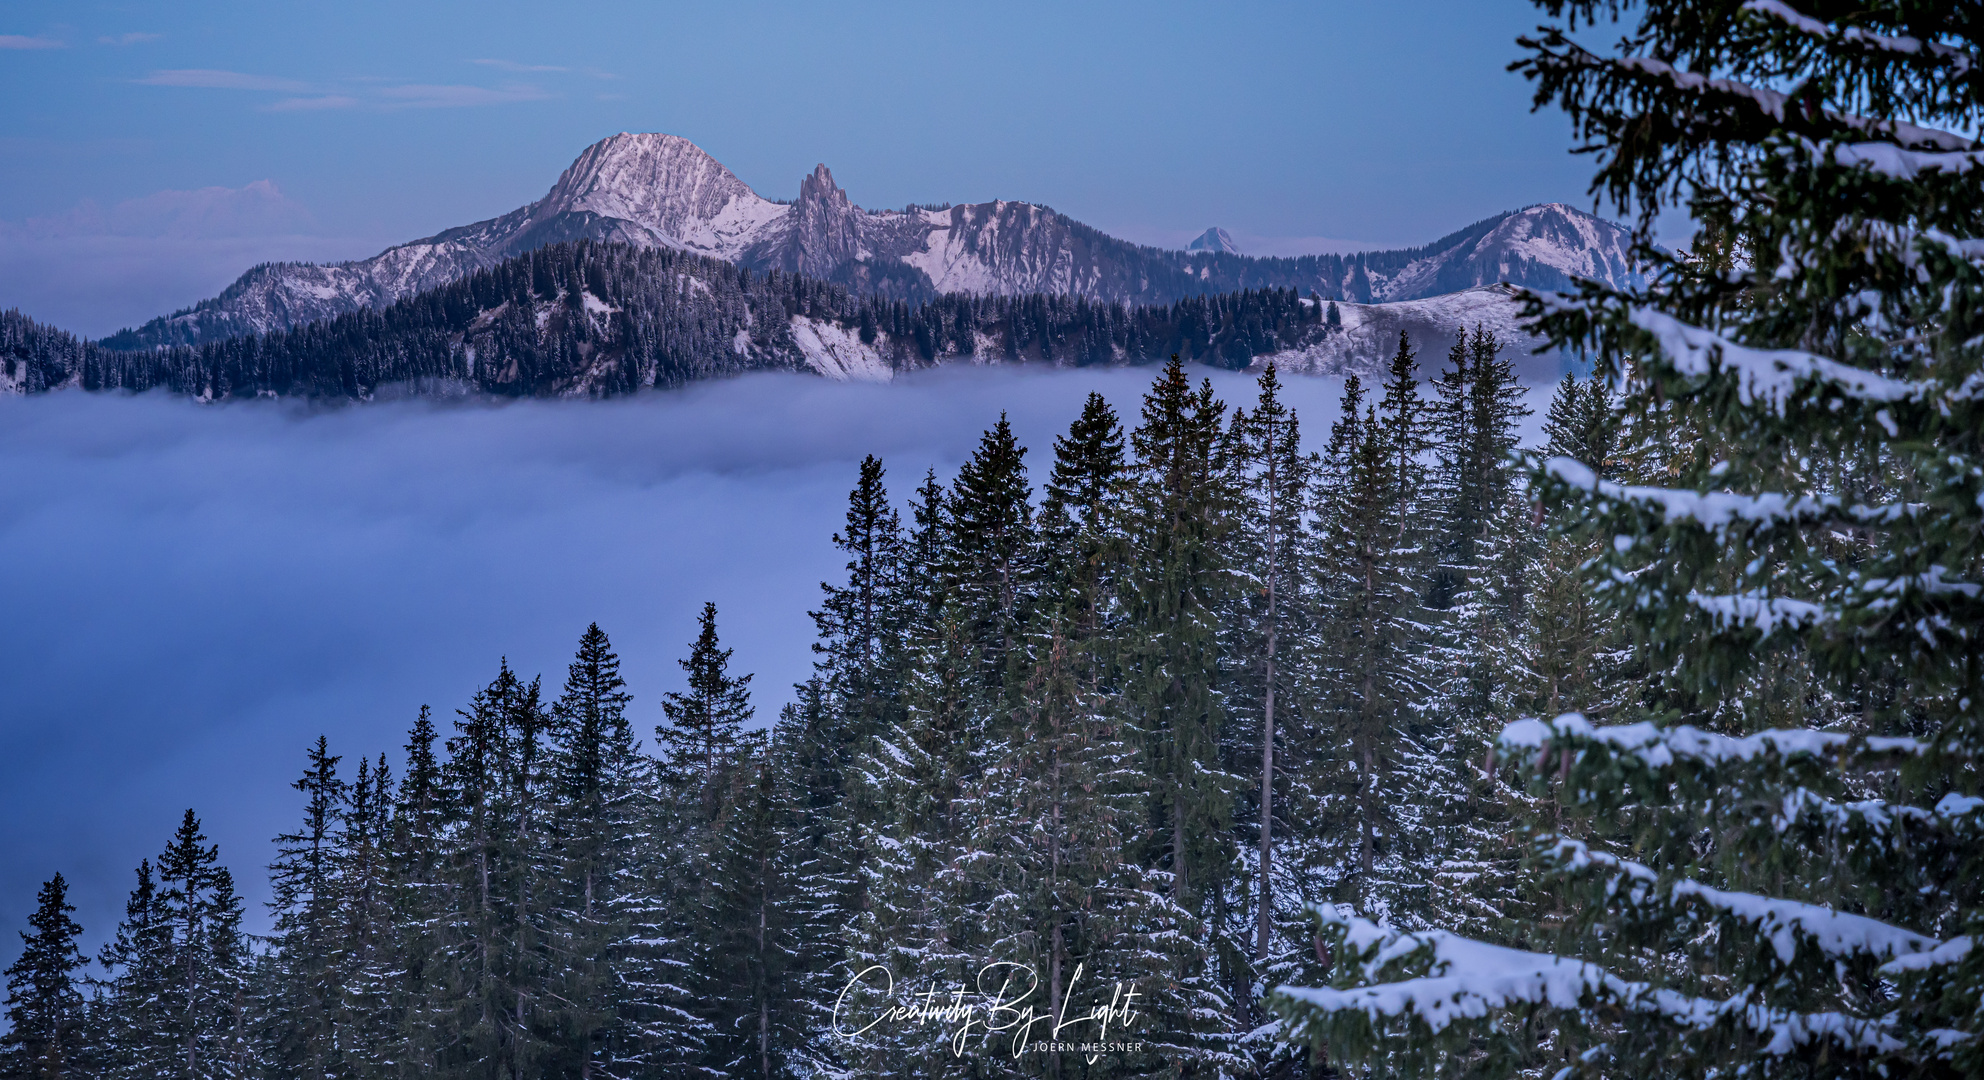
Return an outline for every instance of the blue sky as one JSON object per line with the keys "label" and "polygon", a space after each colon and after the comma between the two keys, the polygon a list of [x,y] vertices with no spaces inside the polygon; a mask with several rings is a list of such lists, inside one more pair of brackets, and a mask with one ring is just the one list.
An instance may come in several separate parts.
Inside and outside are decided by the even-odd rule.
{"label": "blue sky", "polygon": [[1012,198],[1046,203],[1113,234],[1174,245],[1217,223],[1255,252],[1421,243],[1499,210],[1550,199],[1583,203],[1588,164],[1567,154],[1569,125],[1554,112],[1530,115],[1526,83],[1503,70],[1538,13],[1517,2],[914,5],[701,3],[57,3],[32,1],[0,10],[0,304],[94,335],[211,294],[256,260],[350,258],[534,200],[585,145],[621,130],[662,130],[690,137],[767,196],[792,197],[802,174],[823,161],[860,205]]}

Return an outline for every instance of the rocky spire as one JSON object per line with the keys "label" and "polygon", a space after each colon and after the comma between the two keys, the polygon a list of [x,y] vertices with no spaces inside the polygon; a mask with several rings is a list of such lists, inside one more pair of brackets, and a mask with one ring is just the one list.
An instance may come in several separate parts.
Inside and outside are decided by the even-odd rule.
{"label": "rocky spire", "polygon": [[824,277],[830,275],[845,262],[854,258],[860,249],[859,211],[835,183],[827,166],[819,163],[811,174],[802,180],[799,199],[793,208],[791,230],[787,237],[784,265],[801,273]]}

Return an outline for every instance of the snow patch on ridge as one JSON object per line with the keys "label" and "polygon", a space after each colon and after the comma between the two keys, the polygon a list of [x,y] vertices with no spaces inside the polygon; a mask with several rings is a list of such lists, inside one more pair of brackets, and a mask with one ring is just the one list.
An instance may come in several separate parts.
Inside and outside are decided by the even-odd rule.
{"label": "snow patch on ridge", "polygon": [[[894,371],[885,357],[874,347],[862,342],[857,331],[845,329],[834,323],[815,321],[795,314],[790,321],[792,337],[807,365],[820,374],[836,381],[886,382],[893,379]],[[878,337],[877,344],[885,344],[885,339]]]}

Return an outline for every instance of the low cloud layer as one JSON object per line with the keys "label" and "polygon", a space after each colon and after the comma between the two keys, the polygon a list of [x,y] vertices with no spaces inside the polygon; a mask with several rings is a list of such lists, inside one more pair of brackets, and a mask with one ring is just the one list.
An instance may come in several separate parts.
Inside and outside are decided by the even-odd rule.
{"label": "low cloud layer", "polygon": [[[650,734],[703,600],[714,600],[738,666],[755,672],[759,717],[769,719],[810,667],[808,609],[840,565],[829,545],[862,454],[881,454],[899,498],[933,465],[947,479],[1002,410],[1010,413],[1037,478],[1088,389],[1100,389],[1132,422],[1152,369],[1052,372],[962,367],[881,386],[836,384],[805,376],[754,376],[614,402],[447,406],[415,402],[310,412],[272,403],[203,407],[175,399],[62,394],[0,402],[0,611],[0,683],[9,689],[0,728],[0,961],[41,880],[59,870],[69,877],[91,941],[100,941],[116,918],[138,859],[156,854],[183,809],[194,806],[258,906],[272,834],[295,824],[294,780],[305,744],[322,731],[346,758],[397,750],[421,703],[445,720],[494,674],[499,657],[555,686],[585,624],[598,620],[623,656],[641,732]],[[1338,387],[1326,380],[1296,380],[1291,395],[1317,435]],[[1251,380],[1220,376],[1228,401],[1248,400]]]}
{"label": "low cloud layer", "polygon": [[[555,689],[584,626],[598,620],[622,655],[639,732],[650,739],[662,693],[682,686],[680,668],[701,602],[714,600],[738,669],[755,672],[757,715],[768,722],[808,671],[819,583],[843,572],[830,545],[862,455],[881,455],[899,503],[932,466],[947,481],[1002,411],[1010,416],[1037,482],[1089,390],[1101,391],[1133,426],[1153,368],[1074,371],[957,366],[883,385],[839,384],[808,376],[756,375],[616,401],[454,405],[418,401],[314,411],[274,402],[202,407],[179,399],[62,393],[0,402],[0,608],[0,829],[0,964],[8,960],[39,881],[64,872],[91,942],[101,941],[119,914],[137,860],[157,854],[183,809],[194,807],[244,887],[260,925],[271,836],[296,824],[295,779],[306,744],[323,732],[346,759],[398,750],[420,705],[432,705],[443,728],[502,658]],[[1286,389],[1312,447],[1324,440],[1341,387],[1334,379],[1294,378]],[[1213,381],[1229,405],[1252,402],[1253,379],[1220,372]]]}

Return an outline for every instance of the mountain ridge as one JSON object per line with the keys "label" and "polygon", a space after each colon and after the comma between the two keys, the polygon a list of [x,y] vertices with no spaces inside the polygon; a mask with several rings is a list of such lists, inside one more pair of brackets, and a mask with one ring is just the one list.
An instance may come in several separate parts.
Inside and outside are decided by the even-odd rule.
{"label": "mountain ridge", "polygon": [[41,393],[66,387],[137,392],[162,390],[210,401],[265,396],[364,401],[386,396],[604,397],[758,370],[810,371],[831,379],[890,380],[896,373],[946,363],[1040,363],[1058,366],[1138,364],[1168,357],[1234,370],[1277,364],[1293,372],[1376,372],[1405,330],[1423,357],[1436,357],[1471,327],[1484,325],[1501,338],[1524,373],[1559,361],[1528,355],[1539,343],[1517,325],[1511,287],[1489,286],[1427,300],[1370,305],[1330,301],[1275,288],[1186,298],[1167,305],[1130,306],[1063,294],[1003,296],[946,293],[915,306],[798,274],[759,273],[718,258],[676,250],[583,240],[539,248],[383,308],[363,308],[287,330],[148,350],[116,350],[83,340],[10,311],[0,313],[0,393]]}
{"label": "mountain ridge", "polygon": [[252,268],[216,297],[103,339],[107,348],[130,349],[188,344],[293,327],[362,308],[379,308],[548,244],[585,239],[709,255],[753,270],[799,273],[865,292],[917,301],[951,291],[998,295],[1056,293],[1130,304],[1166,303],[1190,296],[1266,288],[1292,288],[1324,297],[1364,303],[1419,299],[1503,281],[1539,288],[1563,287],[1576,275],[1623,284],[1636,279],[1627,231],[1562,204],[1539,204],[1481,220],[1420,248],[1358,254],[1260,258],[1221,250],[1173,251],[1126,242],[1042,205],[1012,201],[874,211],[855,205],[823,163],[802,179],[798,197],[789,203],[765,198],[694,144],[676,135],[621,133],[587,147],[541,199],[517,210],[388,248],[372,258],[336,264],[268,263]]}

